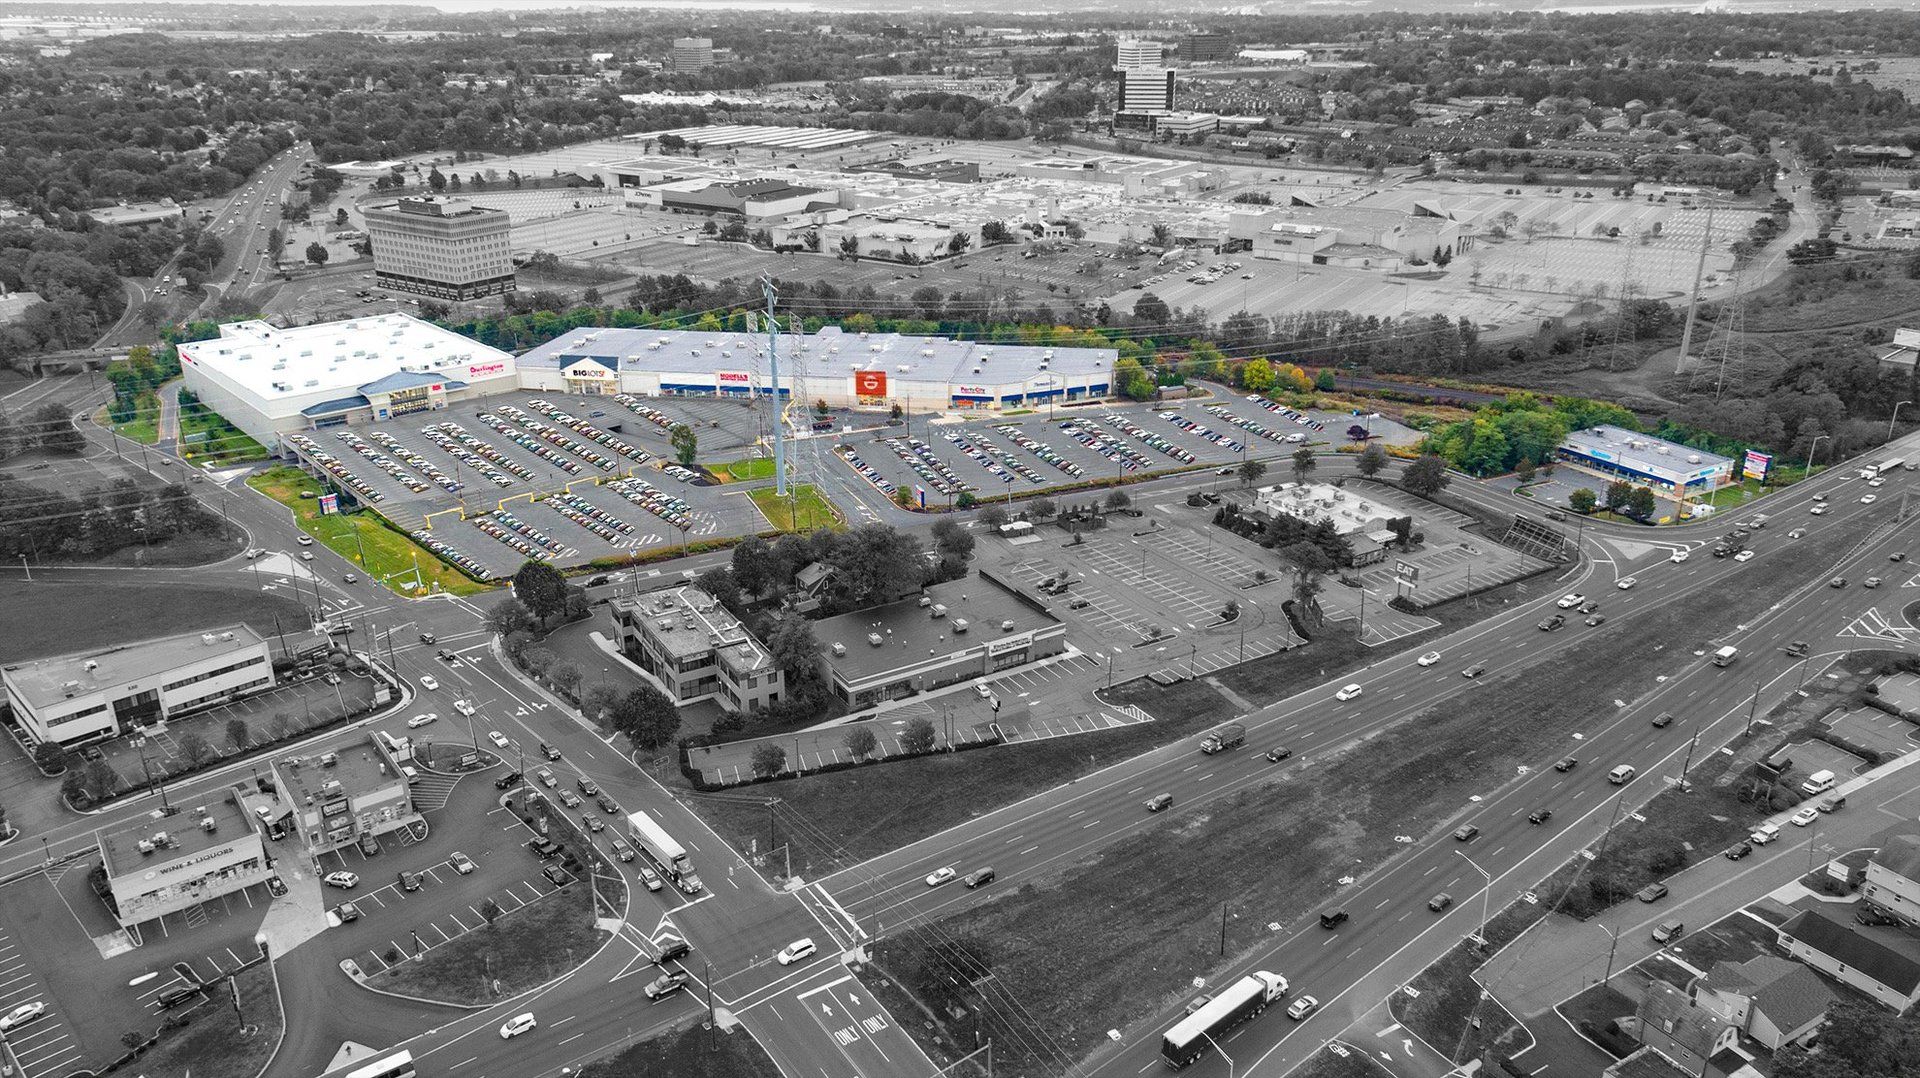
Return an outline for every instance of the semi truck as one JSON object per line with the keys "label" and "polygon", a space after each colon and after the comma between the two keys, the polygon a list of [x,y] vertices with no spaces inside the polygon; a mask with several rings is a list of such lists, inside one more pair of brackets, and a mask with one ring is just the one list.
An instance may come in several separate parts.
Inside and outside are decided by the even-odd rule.
{"label": "semi truck", "polygon": [[681,891],[690,895],[699,893],[703,887],[683,847],[645,812],[634,812],[628,815],[629,838],[655,865],[664,875],[673,880]]}
{"label": "semi truck", "polygon": [[1726,667],[1731,665],[1736,659],[1738,652],[1737,648],[1729,645],[1721,647],[1715,651],[1712,660],[1717,667]]}
{"label": "semi truck", "polygon": [[1289,985],[1285,977],[1265,971],[1254,971],[1221,991],[1166,1032],[1163,1038],[1163,1057],[1170,1066],[1180,1068],[1193,1063],[1215,1047],[1234,1027],[1264,1011],[1267,1007],[1287,994]]}
{"label": "semi truck", "polygon": [[1242,724],[1236,722],[1226,724],[1207,733],[1200,742],[1201,751],[1206,754],[1212,754],[1239,746],[1245,742],[1245,730]]}

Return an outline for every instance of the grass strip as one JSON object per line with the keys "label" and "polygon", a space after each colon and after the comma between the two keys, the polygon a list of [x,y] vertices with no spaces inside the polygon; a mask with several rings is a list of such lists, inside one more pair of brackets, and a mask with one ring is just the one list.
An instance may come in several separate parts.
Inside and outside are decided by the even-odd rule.
{"label": "grass strip", "polygon": [[615,1055],[591,1062],[579,1070],[579,1078],[762,1078],[781,1078],[781,1072],[751,1035],[742,1030],[723,1032],[705,1030],[696,1025],[638,1043]]}
{"label": "grass strip", "polygon": [[131,419],[114,424],[114,428],[120,435],[138,443],[151,446],[157,444],[160,407],[157,395],[151,389],[137,394],[134,403],[134,414]]}
{"label": "grass strip", "polygon": [[752,458],[746,460],[736,461],[708,470],[726,481],[743,481],[774,478],[775,472],[775,462],[770,458]]}
{"label": "grass strip", "polygon": [[262,962],[238,973],[234,979],[240,998],[240,1018],[236,1020],[229,989],[222,983],[209,993],[207,999],[180,1016],[189,1020],[185,1027],[163,1033],[157,1045],[141,1055],[135,1067],[139,1073],[156,1076],[196,1074],[206,1078],[254,1078],[265,1067],[279,1044],[283,1024],[276,986],[269,963]]}
{"label": "grass strip", "polygon": [[489,586],[473,581],[392,527],[384,518],[370,510],[339,514],[320,514],[318,497],[302,497],[302,492],[323,493],[326,486],[293,466],[279,466],[249,478],[249,485],[291,509],[300,528],[350,562],[361,566],[374,581],[402,591],[413,580],[416,563],[422,585],[437,584],[445,591],[459,596],[489,592]]}
{"label": "grass strip", "polygon": [[549,981],[591,957],[608,933],[596,928],[591,893],[584,881],[577,881],[562,890],[497,918],[494,922],[426,951],[422,958],[408,959],[368,979],[369,987],[452,1003],[483,1005]]}
{"label": "grass strip", "polygon": [[809,531],[822,527],[840,530],[845,528],[844,520],[831,501],[810,484],[798,484],[789,486],[790,498],[781,498],[773,487],[751,490],[748,495],[774,528],[782,532]]}

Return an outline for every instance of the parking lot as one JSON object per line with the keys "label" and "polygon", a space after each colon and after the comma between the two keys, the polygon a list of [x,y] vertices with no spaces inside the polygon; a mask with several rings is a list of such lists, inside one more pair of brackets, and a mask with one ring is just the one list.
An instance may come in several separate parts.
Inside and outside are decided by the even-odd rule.
{"label": "parking lot", "polygon": [[9,1033],[8,1042],[26,1078],[66,1073],[81,1061],[83,1053],[72,1029],[66,1021],[58,1000],[54,999],[36,977],[16,933],[28,926],[18,923],[0,927],[0,1014],[28,1004],[39,1003],[48,1008],[41,1017]]}
{"label": "parking lot", "polygon": [[747,457],[767,417],[744,403],[694,398],[591,397],[515,392],[375,424],[307,432],[287,439],[310,466],[422,539],[431,550],[477,574],[505,575],[532,556],[567,564],[765,527],[765,521],[745,498],[728,498],[673,462],[667,439],[671,427],[682,422],[696,429],[704,458]]}

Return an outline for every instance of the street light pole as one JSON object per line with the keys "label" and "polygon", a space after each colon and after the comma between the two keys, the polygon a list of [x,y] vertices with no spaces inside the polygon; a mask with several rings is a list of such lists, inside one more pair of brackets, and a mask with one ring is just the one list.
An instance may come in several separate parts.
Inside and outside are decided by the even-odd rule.
{"label": "street light pole", "polygon": [[1233,1078],[1235,1071],[1235,1065],[1233,1061],[1221,1047],[1217,1041],[1208,1034],[1203,1031],[1202,1034],[1227,1063],[1229,1068],[1228,1078]]}
{"label": "street light pole", "polygon": [[1603,987],[1610,979],[1618,941],[1618,934],[1604,925],[1596,922],[1596,926],[1609,935],[1610,939],[1610,944],[1605,973],[1600,983]]}
{"label": "street light pole", "polygon": [[1810,475],[1814,457],[1818,444],[1822,440],[1831,440],[1831,436],[1822,434],[1815,436],[1809,448],[1808,460],[1805,471]]}
{"label": "street light pole", "polygon": [[1492,883],[1492,876],[1482,868],[1462,851],[1454,850],[1456,854],[1460,856],[1477,872],[1483,877],[1482,908],[1482,916],[1480,926],[1477,933],[1478,942],[1482,948],[1487,947],[1487,939],[1485,931],[1489,913],[1489,899]]}
{"label": "street light pole", "polygon": [[1904,405],[1914,403],[1912,400],[1905,400],[1895,404],[1889,424],[1889,428],[1888,441],[1891,442],[1894,435],[1894,430],[1900,408]]}

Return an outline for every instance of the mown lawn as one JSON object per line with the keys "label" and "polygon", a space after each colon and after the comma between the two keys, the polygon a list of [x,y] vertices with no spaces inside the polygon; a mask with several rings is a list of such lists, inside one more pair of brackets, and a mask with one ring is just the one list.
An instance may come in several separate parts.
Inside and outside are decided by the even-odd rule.
{"label": "mown lawn", "polygon": [[302,492],[323,493],[327,486],[295,468],[282,465],[249,478],[251,487],[289,507],[303,530],[349,561],[363,566],[372,580],[385,584],[403,592],[412,583],[416,558],[421,582],[426,585],[438,584],[443,590],[458,595],[478,594],[490,590],[489,586],[472,580],[399,532],[370,509],[350,514],[320,515],[318,497],[302,497]]}
{"label": "mown lawn", "polygon": [[263,962],[236,975],[241,1004],[241,1015],[252,1032],[246,1035],[237,1024],[227,987],[222,983],[203,1001],[179,1016],[190,1020],[186,1027],[164,1033],[159,1043],[139,1058],[129,1071],[159,1078],[182,1078],[191,1073],[207,1078],[254,1078],[264,1068],[279,1043],[282,1023],[276,988],[269,965]]}
{"label": "mown lawn", "polygon": [[122,436],[141,444],[154,445],[158,440],[158,423],[160,408],[157,395],[151,391],[144,391],[135,398],[133,418],[114,425],[114,429]]}
{"label": "mown lawn", "polygon": [[494,922],[426,951],[423,958],[407,960],[367,980],[370,986],[409,995],[460,1003],[485,1003],[512,995],[550,980],[591,957],[607,934],[594,926],[591,892],[583,879],[558,892],[498,918]]}
{"label": "mown lawn", "polygon": [[782,531],[809,531],[822,527],[838,530],[846,527],[842,516],[830,501],[809,483],[789,486],[790,498],[783,499],[770,487],[753,490],[748,495],[775,529]]}
{"label": "mown lawn", "polygon": [[697,1024],[630,1047],[616,1055],[589,1063],[579,1071],[580,1078],[767,1078],[779,1078],[781,1072],[752,1037],[742,1029],[730,1033],[704,1030]]}
{"label": "mown lawn", "polygon": [[742,481],[773,478],[775,474],[774,461],[770,458],[754,458],[746,460],[737,461],[709,469],[716,475],[721,476],[730,481]]}
{"label": "mown lawn", "polygon": [[197,464],[226,464],[267,459],[269,455],[265,447],[204,405],[188,405],[181,408],[178,452],[184,460]]}

